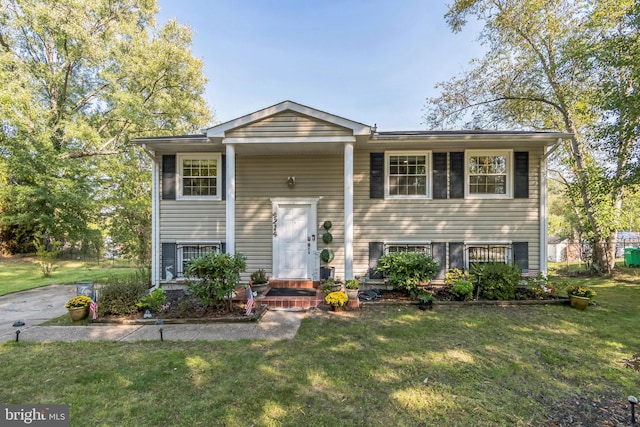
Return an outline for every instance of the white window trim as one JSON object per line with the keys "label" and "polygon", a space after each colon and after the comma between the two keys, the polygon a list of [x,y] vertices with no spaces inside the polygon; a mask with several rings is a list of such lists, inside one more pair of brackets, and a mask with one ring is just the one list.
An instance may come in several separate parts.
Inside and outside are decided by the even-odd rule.
{"label": "white window trim", "polygon": [[[386,151],[385,154],[384,166],[385,174],[385,181],[384,185],[385,199],[432,199],[432,151]],[[389,184],[390,166],[389,161],[391,156],[406,156],[417,155],[426,156],[426,195],[391,195],[389,191],[390,187]]]}
{"label": "white window trim", "polygon": [[513,262],[513,242],[509,240],[510,241],[464,241],[464,257],[465,267],[468,271],[470,269],[469,250],[470,247],[487,246],[491,246],[506,247],[507,250],[505,263]]}
{"label": "white window trim", "polygon": [[[513,164],[513,150],[509,149],[490,149],[486,150],[466,150],[464,166],[465,170],[465,199],[509,199],[513,198],[513,181],[514,177]],[[505,155],[507,164],[506,169],[507,178],[506,181],[506,190],[505,194],[482,194],[470,193],[469,189],[470,187],[469,158],[472,156],[481,156],[484,155],[494,156],[501,155]]]}
{"label": "white window trim", "polygon": [[424,246],[428,248],[428,254],[431,255],[431,241],[427,241],[421,240],[417,241],[407,240],[403,240],[399,241],[383,241],[384,247],[383,251],[385,255],[389,253],[388,249],[390,245],[391,246],[401,246],[405,245],[410,246]]}
{"label": "white window trim", "polygon": [[[214,200],[222,200],[221,196],[222,192],[221,183],[223,179],[222,176],[222,157],[220,153],[185,153],[183,154],[177,154],[177,177],[178,185],[176,199],[179,200],[205,200],[209,201]],[[192,160],[209,159],[214,159],[217,163],[216,172],[217,170],[216,183],[216,196],[185,196],[183,193],[183,160],[186,159]]]}

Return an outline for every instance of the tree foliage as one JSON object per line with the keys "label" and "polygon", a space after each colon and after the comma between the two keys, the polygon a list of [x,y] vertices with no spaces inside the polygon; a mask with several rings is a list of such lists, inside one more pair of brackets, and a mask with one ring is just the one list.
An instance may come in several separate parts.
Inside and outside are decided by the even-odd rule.
{"label": "tree foliage", "polygon": [[[161,27],[156,26],[154,16],[157,11],[155,0],[5,0],[0,7],[0,161],[0,232],[3,242],[12,242],[12,250],[25,250],[24,245],[35,232],[67,242],[77,240],[93,229],[103,229],[105,201],[109,201],[117,215],[125,212],[114,200],[136,192],[123,187],[148,187],[149,163],[133,153],[128,140],[133,136],[185,133],[204,125],[211,117],[202,95],[206,81],[202,74],[202,62],[190,55],[191,34],[189,29],[171,21]],[[130,216],[131,233],[146,230],[150,214],[149,205],[138,212],[144,219]],[[97,192],[106,183],[116,183],[115,191]],[[124,165],[144,171],[146,176],[124,170]]]}
{"label": "tree foliage", "polygon": [[558,167],[565,185],[565,195],[569,200],[577,219],[577,230],[590,244],[593,250],[592,268],[600,272],[608,272],[614,265],[615,235],[619,222],[623,194],[626,186],[633,184],[638,173],[638,69],[640,65],[640,53],[638,41],[638,4],[630,0],[603,0],[595,3],[585,0],[457,0],[449,9],[446,18],[453,31],[461,31],[470,17],[485,24],[480,38],[487,48],[486,56],[472,61],[470,70],[439,85],[442,95],[428,100],[425,122],[433,127],[444,127],[460,123],[469,128],[484,127],[563,131],[574,135],[562,143]]}

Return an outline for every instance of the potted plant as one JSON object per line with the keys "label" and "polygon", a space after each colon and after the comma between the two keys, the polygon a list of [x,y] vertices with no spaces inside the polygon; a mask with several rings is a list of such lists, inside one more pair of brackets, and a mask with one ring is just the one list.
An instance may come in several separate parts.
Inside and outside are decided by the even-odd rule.
{"label": "potted plant", "polygon": [[351,300],[357,300],[358,296],[359,283],[358,279],[349,279],[345,281],[345,286],[347,295],[350,301]]}
{"label": "potted plant", "polygon": [[250,274],[250,284],[251,290],[257,292],[260,296],[267,290],[269,283],[266,273],[264,269],[260,269]]}
{"label": "potted plant", "polygon": [[583,310],[589,305],[591,298],[596,297],[596,292],[588,288],[577,285],[572,285],[567,288],[567,293],[570,299],[570,306],[579,310]]}
{"label": "potted plant", "polygon": [[72,321],[77,321],[85,319],[89,314],[89,310],[90,306],[93,301],[90,297],[82,295],[76,296],[70,299],[66,302],[64,307],[68,309],[70,316]]}
{"label": "potted plant", "polygon": [[[320,267],[320,279],[322,280],[329,279],[334,277],[335,267],[329,267],[329,264],[333,261],[334,257],[334,252],[328,248],[324,248],[320,253],[320,259],[325,265]],[[326,221],[322,224],[325,231],[322,236],[323,242],[328,245],[332,242],[333,238],[331,233],[329,231],[332,227],[332,221]]]}
{"label": "potted plant", "polygon": [[340,278],[330,278],[322,280],[322,286],[321,288],[325,295],[332,292],[341,291],[342,289],[342,282]]}
{"label": "potted plant", "polygon": [[341,311],[347,303],[348,299],[347,295],[341,291],[329,292],[325,297],[325,302],[330,305],[333,311]]}
{"label": "potted plant", "polygon": [[433,305],[436,300],[436,299],[433,295],[428,292],[424,290],[423,290],[419,292],[418,297],[418,308],[421,310],[433,309]]}

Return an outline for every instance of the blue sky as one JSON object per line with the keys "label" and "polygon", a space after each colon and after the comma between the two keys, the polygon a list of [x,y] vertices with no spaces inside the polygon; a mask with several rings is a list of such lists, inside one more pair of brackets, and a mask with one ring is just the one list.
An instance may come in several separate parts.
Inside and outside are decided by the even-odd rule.
{"label": "blue sky", "polygon": [[477,39],[479,26],[472,26],[454,35],[445,23],[446,3],[432,0],[317,0],[159,0],[159,24],[171,18],[193,29],[193,54],[204,61],[205,73],[209,80],[205,97],[214,112],[217,122],[224,122],[283,101],[289,100],[370,125],[377,124],[379,130],[423,130],[422,117],[426,98],[438,95],[433,85],[462,72],[472,58],[481,56],[483,49]]}

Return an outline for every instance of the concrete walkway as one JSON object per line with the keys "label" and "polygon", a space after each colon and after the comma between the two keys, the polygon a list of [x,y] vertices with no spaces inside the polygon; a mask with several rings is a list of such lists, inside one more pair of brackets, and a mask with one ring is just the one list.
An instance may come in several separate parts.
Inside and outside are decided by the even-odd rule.
{"label": "concrete walkway", "polygon": [[[42,322],[68,313],[64,306],[68,299],[75,295],[75,285],[50,285],[42,288],[21,292],[0,297],[0,342],[16,341],[16,330],[20,330],[19,341],[64,341],[69,342],[85,340],[132,341],[145,340],[161,340],[160,329],[164,340],[184,341],[197,340],[224,340],[257,339],[275,340],[294,338],[306,312],[267,311],[259,322],[198,324],[130,325],[99,324],[82,326],[39,326]],[[25,322],[24,326],[14,327],[13,324],[18,321]]]}

